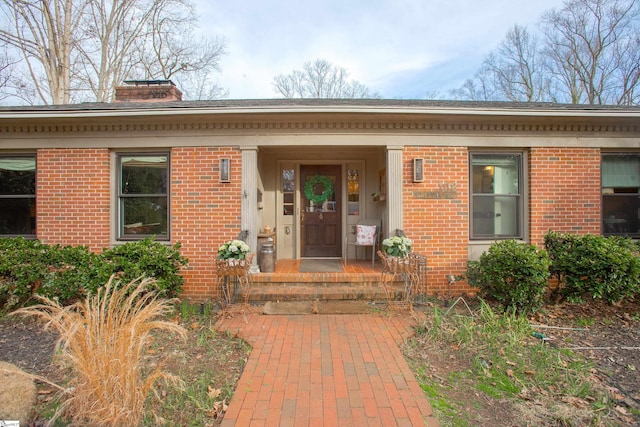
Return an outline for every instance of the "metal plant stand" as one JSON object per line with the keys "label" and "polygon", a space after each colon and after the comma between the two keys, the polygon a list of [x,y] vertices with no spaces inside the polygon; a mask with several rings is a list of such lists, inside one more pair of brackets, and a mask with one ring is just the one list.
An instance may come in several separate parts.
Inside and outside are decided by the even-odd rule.
{"label": "metal plant stand", "polygon": [[[378,251],[378,256],[382,259],[383,265],[383,269],[381,275],[381,281],[386,293],[389,308],[394,309],[405,309],[412,310],[413,306],[413,299],[418,291],[419,285],[425,282],[424,278],[426,275],[426,256],[418,254],[411,253],[404,257],[398,257],[386,255],[382,251]],[[404,285],[400,299],[396,299],[394,284],[398,278]]]}
{"label": "metal plant stand", "polygon": [[229,306],[235,303],[238,296],[242,298],[242,304],[248,304],[249,297],[252,289],[252,278],[249,270],[252,264],[254,253],[248,255],[245,259],[227,259],[223,260],[219,259],[215,259],[216,273],[218,284],[222,297],[221,303],[223,310],[227,310]]}

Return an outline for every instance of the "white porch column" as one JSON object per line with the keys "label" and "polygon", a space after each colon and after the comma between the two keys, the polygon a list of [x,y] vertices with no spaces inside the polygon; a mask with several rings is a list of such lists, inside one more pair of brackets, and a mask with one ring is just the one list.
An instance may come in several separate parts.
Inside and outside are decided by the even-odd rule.
{"label": "white porch column", "polygon": [[[259,249],[257,246],[258,224],[257,191],[258,175],[257,146],[251,146],[247,147],[241,147],[242,159],[242,166],[241,171],[242,181],[241,185],[242,189],[241,218],[242,230],[249,230],[247,243],[250,247],[252,252],[257,254]],[[255,267],[257,264],[257,255],[253,262]]]}
{"label": "white porch column", "polygon": [[403,181],[402,177],[403,155],[403,146],[387,146],[387,155],[386,175],[387,191],[386,189],[387,208],[386,235],[390,237],[395,230],[403,228]]}

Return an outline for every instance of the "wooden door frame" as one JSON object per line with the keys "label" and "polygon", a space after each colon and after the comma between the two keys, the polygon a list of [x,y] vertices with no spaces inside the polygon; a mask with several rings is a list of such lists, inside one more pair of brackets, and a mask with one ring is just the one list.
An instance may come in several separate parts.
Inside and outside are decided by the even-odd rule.
{"label": "wooden door frame", "polygon": [[[295,160],[277,161],[278,184],[278,188],[281,189],[281,176],[283,165],[292,165],[295,171],[295,184],[296,182],[294,217],[292,227],[292,232],[294,233],[293,246],[294,244],[293,253],[294,259],[301,259],[301,228],[300,224],[301,204],[301,193],[303,191],[303,184],[301,181],[300,168],[303,164],[308,165],[329,165],[340,166],[341,170],[341,180],[340,184],[341,188],[341,232],[340,238],[344,239],[346,227],[347,216],[346,189],[346,180],[345,173],[347,162],[341,161],[315,161],[308,159],[293,159]],[[282,195],[279,189],[276,203],[277,207],[280,207],[282,200]],[[275,220],[280,221],[279,217]]]}

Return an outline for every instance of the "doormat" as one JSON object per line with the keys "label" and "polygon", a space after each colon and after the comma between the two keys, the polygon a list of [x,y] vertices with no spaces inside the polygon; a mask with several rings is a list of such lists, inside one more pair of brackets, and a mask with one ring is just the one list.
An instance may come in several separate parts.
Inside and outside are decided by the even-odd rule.
{"label": "doormat", "polygon": [[323,301],[315,300],[313,301],[286,301],[278,302],[268,301],[263,308],[263,314],[270,315],[299,315],[322,314],[368,314],[383,309],[384,305],[374,304],[368,301],[353,300],[349,301],[340,300],[334,301]]}
{"label": "doormat", "polygon": [[299,271],[303,273],[312,272],[322,273],[343,272],[342,267],[341,260],[335,259],[303,259],[300,264]]}

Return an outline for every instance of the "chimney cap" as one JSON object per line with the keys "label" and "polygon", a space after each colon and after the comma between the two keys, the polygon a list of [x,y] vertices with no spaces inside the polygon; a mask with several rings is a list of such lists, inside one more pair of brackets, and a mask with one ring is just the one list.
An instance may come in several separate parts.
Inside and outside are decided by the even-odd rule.
{"label": "chimney cap", "polygon": [[122,86],[116,86],[115,91],[114,102],[159,102],[182,101],[182,93],[171,80],[125,80]]}
{"label": "chimney cap", "polygon": [[167,85],[174,86],[176,85],[170,80],[124,80],[124,85],[131,86],[163,86]]}

